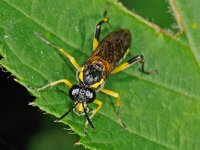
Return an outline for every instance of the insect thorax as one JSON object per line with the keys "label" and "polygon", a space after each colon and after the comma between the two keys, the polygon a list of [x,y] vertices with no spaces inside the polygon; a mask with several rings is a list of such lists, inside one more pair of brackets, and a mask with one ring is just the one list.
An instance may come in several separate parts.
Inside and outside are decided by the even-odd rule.
{"label": "insect thorax", "polygon": [[100,62],[95,62],[88,64],[86,63],[81,69],[78,73],[78,80],[80,85],[82,84],[83,86],[93,88],[91,89],[98,90],[103,87],[104,83],[104,67],[102,63]]}

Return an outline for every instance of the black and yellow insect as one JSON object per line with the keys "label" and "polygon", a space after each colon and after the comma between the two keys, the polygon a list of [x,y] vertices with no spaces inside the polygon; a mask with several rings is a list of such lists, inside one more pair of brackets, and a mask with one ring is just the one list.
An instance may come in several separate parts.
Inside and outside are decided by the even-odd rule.
{"label": "black and yellow insect", "polygon": [[[106,80],[110,74],[116,73],[126,68],[135,63],[139,62],[141,65],[140,71],[144,73],[148,74],[149,72],[144,71],[144,59],[142,55],[138,55],[130,59],[126,62],[116,67],[119,62],[129,51],[131,43],[131,32],[127,29],[119,29],[113,32],[106,36],[103,40],[99,42],[100,33],[102,24],[108,23],[109,19],[105,17],[97,24],[93,42],[93,52],[85,62],[82,67],[77,63],[75,59],[62,48],[55,45],[48,41],[38,33],[35,33],[38,38],[48,45],[58,50],[62,54],[66,56],[77,70],[77,76],[78,84],[73,85],[70,81],[66,79],[62,79],[57,81],[52,82],[36,90],[39,91],[51,86],[54,86],[60,83],[65,83],[69,88],[69,94],[70,98],[74,101],[74,105],[64,114],[59,118],[55,121],[59,121],[65,117],[70,111],[74,110],[79,113],[85,114],[87,121],[86,119],[85,127],[88,127],[88,122],[93,129],[94,127],[91,118],[100,110],[102,106],[102,102],[96,99],[96,92],[100,91],[116,98],[116,108],[117,108],[116,112],[120,125],[125,126],[122,122],[118,115],[119,114],[120,100],[120,95],[116,92],[103,88]],[[92,115],[88,117],[87,106],[89,103],[94,103],[98,105],[98,107],[92,111]]]}

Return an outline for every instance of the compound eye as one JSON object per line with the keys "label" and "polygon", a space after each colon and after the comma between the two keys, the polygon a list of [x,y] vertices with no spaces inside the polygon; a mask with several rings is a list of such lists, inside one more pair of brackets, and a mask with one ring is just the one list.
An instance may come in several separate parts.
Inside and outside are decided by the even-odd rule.
{"label": "compound eye", "polygon": [[74,85],[70,88],[69,93],[69,95],[72,100],[75,101],[76,101],[77,96],[79,93],[79,86],[75,85]]}
{"label": "compound eye", "polygon": [[96,96],[96,94],[94,90],[90,89],[89,89],[86,91],[87,103],[91,103],[95,100]]}

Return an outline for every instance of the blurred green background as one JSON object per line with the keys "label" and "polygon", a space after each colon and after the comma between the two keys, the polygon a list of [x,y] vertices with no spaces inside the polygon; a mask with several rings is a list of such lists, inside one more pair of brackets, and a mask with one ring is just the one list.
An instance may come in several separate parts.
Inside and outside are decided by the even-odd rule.
{"label": "blurred green background", "polygon": [[171,11],[168,0],[121,0],[121,1],[125,7],[126,7],[130,10],[146,19],[151,22],[156,24],[161,27],[161,28],[169,31],[170,32],[178,32],[177,24],[176,23]]}
{"label": "blurred green background", "polygon": [[[55,118],[48,115],[44,115],[42,111],[37,108],[33,108],[32,106],[27,106],[30,101],[31,103],[34,99],[26,90],[26,89],[13,81],[13,77],[10,77],[10,74],[3,71],[1,71],[0,76],[0,90],[1,102],[0,109],[1,113],[0,136],[0,145],[2,150],[6,149],[15,150],[58,150],[62,150],[85,149],[82,146],[74,147],[74,143],[78,141],[79,137],[75,135],[70,134],[71,131],[65,130],[69,127],[60,123],[54,123],[53,120]],[[130,10],[145,18],[151,22],[155,23],[163,29],[167,30],[171,32],[177,32],[176,24],[169,7],[168,0],[121,0],[122,3]],[[98,22],[100,18],[97,18],[97,22]],[[9,118],[14,118],[14,120]],[[108,14],[109,17],[109,11]]]}

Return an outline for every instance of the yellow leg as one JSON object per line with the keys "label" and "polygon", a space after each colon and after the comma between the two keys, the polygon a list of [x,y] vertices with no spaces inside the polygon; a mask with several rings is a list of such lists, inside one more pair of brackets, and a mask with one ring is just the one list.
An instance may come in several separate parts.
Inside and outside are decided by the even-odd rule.
{"label": "yellow leg", "polygon": [[94,35],[93,44],[93,51],[97,49],[95,48],[97,48],[99,44],[99,40],[101,29],[102,24],[104,23],[108,23],[109,19],[106,17],[104,17],[96,26],[96,30]]}
{"label": "yellow leg", "polygon": [[124,124],[119,116],[120,106],[120,97],[119,93],[117,93],[113,91],[112,91],[102,88],[101,91],[106,94],[112,96],[116,98],[116,108],[117,106],[116,114],[119,124],[124,128],[126,128],[126,125]]}
{"label": "yellow leg", "polygon": [[113,74],[121,71],[138,62],[141,64],[141,68],[138,70],[141,71],[143,73],[148,74],[153,73],[156,71],[152,72],[148,72],[144,70],[144,59],[142,55],[138,55],[132,58],[126,62],[122,64],[113,70],[112,73]]}
{"label": "yellow leg", "polygon": [[97,46],[98,48],[99,42],[95,37],[93,40],[93,51],[96,50]]}
{"label": "yellow leg", "polygon": [[112,96],[116,98],[116,102],[117,112],[118,113],[120,105],[120,97],[119,93],[117,93],[113,91],[112,91],[102,88],[101,91],[106,94]]}
{"label": "yellow leg", "polygon": [[61,83],[65,83],[69,88],[70,86],[71,88],[72,84],[69,80],[65,79],[61,79],[56,81],[55,81],[48,84],[40,88],[34,89],[36,91],[40,91],[45,89],[49,87],[52,87],[56,85]]}
{"label": "yellow leg", "polygon": [[62,54],[67,57],[76,69],[79,70],[81,68],[74,58],[75,57],[73,57],[64,50],[64,49],[57,46],[52,43],[44,38],[42,35],[37,32],[35,32],[35,35],[42,41],[46,44],[54,48],[60,52]]}
{"label": "yellow leg", "polygon": [[129,68],[129,64],[130,63],[126,62],[122,64],[116,68],[112,71],[112,74],[119,72],[127,68],[128,66]]}
{"label": "yellow leg", "polygon": [[75,57],[73,57],[69,54],[62,48],[59,49],[59,50],[61,54],[62,54],[68,58],[73,65],[77,70],[80,70],[81,67],[79,65],[74,58]]}
{"label": "yellow leg", "polygon": [[95,99],[93,103],[97,104],[99,106],[97,108],[93,110],[92,115],[90,117],[92,118],[102,107],[102,102],[99,100]]}
{"label": "yellow leg", "polygon": [[[98,105],[98,107],[92,111],[92,115],[88,118],[92,119],[95,114],[102,108],[102,102],[99,100],[96,99],[92,102]],[[87,120],[85,124],[85,129],[87,129],[89,123],[88,120]]]}

